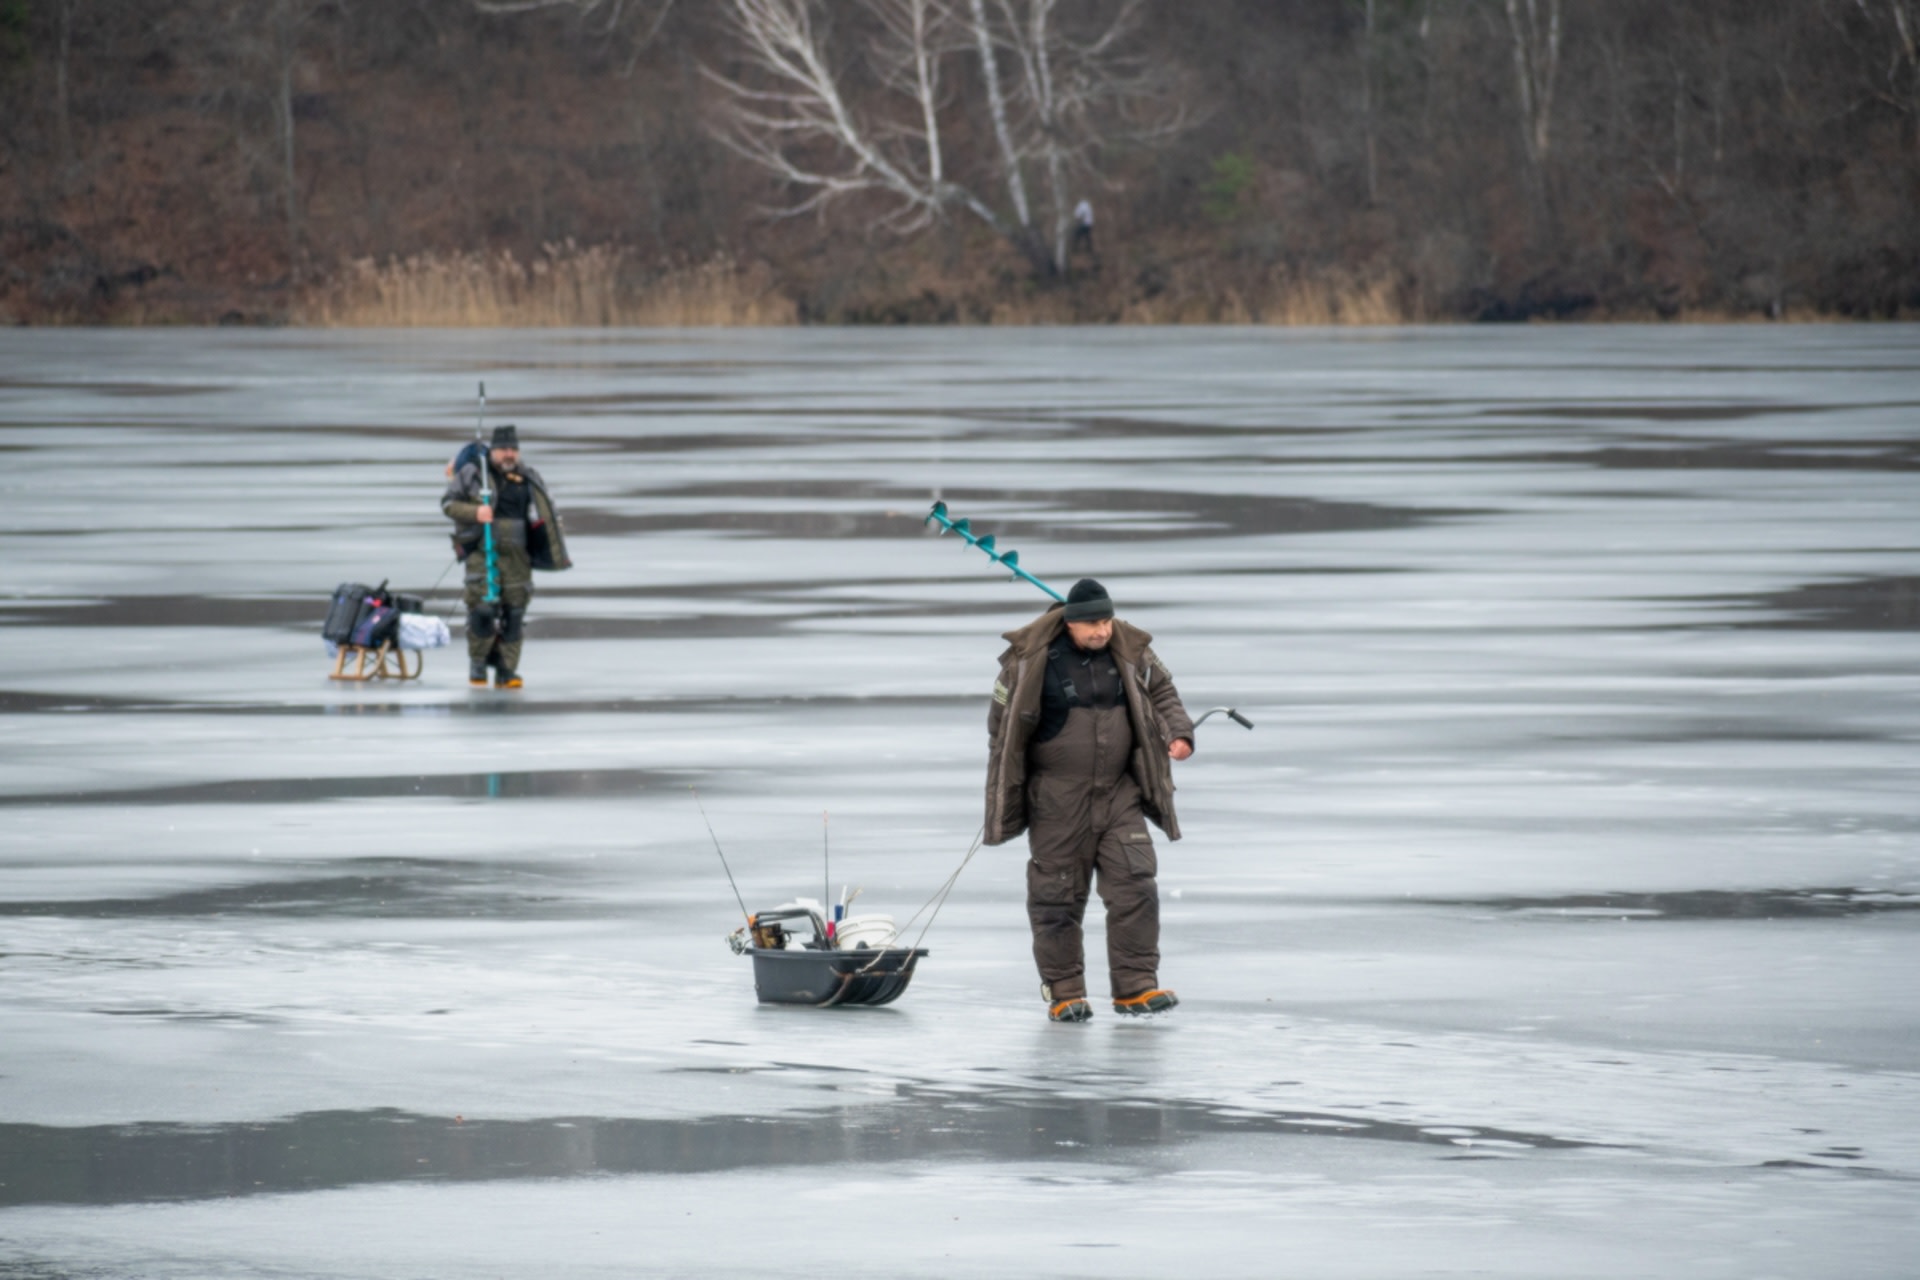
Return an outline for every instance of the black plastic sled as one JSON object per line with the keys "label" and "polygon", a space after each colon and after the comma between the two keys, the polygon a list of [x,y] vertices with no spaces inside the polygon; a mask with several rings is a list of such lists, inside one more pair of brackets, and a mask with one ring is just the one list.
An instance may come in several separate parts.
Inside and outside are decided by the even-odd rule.
{"label": "black plastic sled", "polygon": [[[750,929],[736,934],[735,950],[752,957],[758,1002],[765,1004],[803,1005],[824,1008],[845,1005],[881,1006],[898,999],[907,989],[919,959],[930,953],[925,948],[897,947],[838,950],[827,942],[824,921],[806,908],[784,908],[753,915]],[[814,927],[814,938],[803,942],[784,928],[781,921],[807,919]]]}

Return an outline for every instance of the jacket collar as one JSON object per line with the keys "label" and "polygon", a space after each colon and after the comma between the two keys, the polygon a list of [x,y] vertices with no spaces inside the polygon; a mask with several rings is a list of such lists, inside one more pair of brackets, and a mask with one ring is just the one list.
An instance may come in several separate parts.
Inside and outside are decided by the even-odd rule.
{"label": "jacket collar", "polygon": [[[1023,656],[1043,651],[1065,631],[1064,604],[1056,603],[1028,624],[1002,634],[1012,651]],[[1152,641],[1152,635],[1123,620],[1116,619],[1111,647],[1118,657],[1128,662],[1137,660]]]}

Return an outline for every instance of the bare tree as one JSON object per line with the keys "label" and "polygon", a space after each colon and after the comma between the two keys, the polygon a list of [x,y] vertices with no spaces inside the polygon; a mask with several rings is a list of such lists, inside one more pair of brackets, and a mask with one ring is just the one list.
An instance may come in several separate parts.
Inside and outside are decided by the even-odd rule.
{"label": "bare tree", "polygon": [[[878,221],[899,232],[917,231],[959,209],[968,210],[1022,251],[1040,274],[1056,274],[1065,261],[1071,224],[1072,178],[1096,176],[1099,148],[1122,132],[1139,139],[1170,135],[1186,117],[1170,77],[1146,58],[1125,56],[1119,47],[1135,29],[1139,0],[1128,0],[1090,32],[1069,38],[1056,20],[1059,0],[971,0],[961,10],[953,0],[862,0],[872,31],[862,51],[885,94],[849,99],[845,71],[829,47],[820,0],[728,0],[728,19],[745,55],[751,78],[707,73],[732,100],[725,141],[736,152],[797,189],[798,197],[779,213],[810,212],[857,193],[881,193],[892,206]],[[947,154],[942,114],[965,109],[969,98],[946,96],[942,66],[969,54],[974,64],[975,109],[983,109],[991,125],[992,154],[967,156],[960,166]],[[1044,172],[1051,236],[1042,234],[1025,175],[1030,162]],[[1004,206],[987,196],[982,177],[1005,187]]]}
{"label": "bare tree", "polygon": [[[1099,152],[1111,140],[1122,137],[1138,142],[1162,141],[1185,127],[1189,118],[1177,79],[1149,58],[1125,54],[1128,38],[1136,33],[1143,8],[1142,0],[1126,0],[1077,37],[1068,34],[1056,19],[1060,0],[996,1],[1002,20],[1002,38],[1019,68],[1026,143],[1020,154],[1037,159],[1046,175],[1052,234],[1051,259],[1055,269],[1065,268],[1074,198],[1067,184],[1071,179],[1097,180]],[[974,0],[976,24],[979,20],[979,0]]]}
{"label": "bare tree", "polygon": [[512,15],[552,11],[572,12],[601,37],[611,38],[624,33],[630,46],[625,71],[629,74],[645,49],[658,35],[674,9],[675,0],[471,0],[481,14]]}
{"label": "bare tree", "polygon": [[322,18],[346,19],[351,0],[205,0],[201,3],[181,3],[164,21],[177,36],[200,49],[210,102],[232,111],[241,120],[234,139],[244,166],[278,207],[290,272],[298,269],[303,241],[298,165],[298,98],[295,75],[315,29]]}
{"label": "bare tree", "polygon": [[57,0],[57,54],[55,62],[55,92],[56,138],[59,168],[63,181],[72,168],[76,156],[72,128],[70,77],[72,41],[76,5],[79,0]]}
{"label": "bare tree", "polygon": [[1537,195],[1544,195],[1544,171],[1550,149],[1552,109],[1559,66],[1562,32],[1562,0],[1504,0],[1517,82],[1524,149]]}
{"label": "bare tree", "polygon": [[1872,95],[1911,118],[1915,148],[1920,151],[1920,7],[1911,0],[1851,0],[1866,23],[1879,52],[1885,70],[1870,79]]}
{"label": "bare tree", "polygon": [[[707,69],[707,76],[730,94],[732,110],[721,139],[731,149],[799,190],[801,197],[777,212],[786,217],[816,210],[838,198],[868,192],[887,196],[892,207],[883,220],[900,231],[928,226],[948,204],[961,203],[1004,234],[1008,229],[999,215],[970,192],[947,181],[938,116],[937,80],[931,68],[939,55],[931,42],[945,11],[930,0],[898,0],[906,7],[872,44],[875,63],[893,70],[881,78],[884,88],[911,99],[907,112],[879,107],[858,113],[842,94],[840,69],[834,64],[825,32],[815,26],[817,7],[811,0],[728,0],[727,15],[755,78],[754,84]],[[902,74],[900,59],[887,56],[902,30],[908,33],[910,73]]]}
{"label": "bare tree", "polygon": [[1361,111],[1364,141],[1367,200],[1369,207],[1378,203],[1378,171],[1375,112],[1375,88],[1376,0],[1364,0],[1361,58]]}
{"label": "bare tree", "polygon": [[987,103],[1000,155],[1002,168],[1019,226],[1023,229],[1031,253],[1032,220],[1018,151],[1012,139],[1006,97],[1001,88],[996,50],[983,0],[969,0],[972,32],[977,51]]}

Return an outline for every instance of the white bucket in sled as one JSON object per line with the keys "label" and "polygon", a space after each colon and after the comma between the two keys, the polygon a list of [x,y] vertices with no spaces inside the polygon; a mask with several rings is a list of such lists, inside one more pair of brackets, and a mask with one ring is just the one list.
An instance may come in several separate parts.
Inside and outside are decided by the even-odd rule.
{"label": "white bucket in sled", "polygon": [[835,931],[835,947],[844,950],[853,950],[862,948],[883,949],[891,945],[898,935],[892,916],[881,914],[868,914],[845,918],[837,924]]}

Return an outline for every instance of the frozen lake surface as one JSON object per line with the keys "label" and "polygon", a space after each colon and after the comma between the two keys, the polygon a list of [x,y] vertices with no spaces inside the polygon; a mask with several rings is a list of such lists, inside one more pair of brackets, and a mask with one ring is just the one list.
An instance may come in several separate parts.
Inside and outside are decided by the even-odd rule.
{"label": "frozen lake surface", "polygon": [[[1754,327],[1291,332],[1212,330],[584,333],[0,332],[0,1277],[28,1278],[744,1275],[1902,1277],[1920,1260],[1920,328]],[[821,812],[830,811],[835,879],[865,886],[861,907],[906,916],[956,867],[979,824],[986,707],[1002,633],[1045,602],[919,521],[936,494],[1057,587],[1097,575],[1167,659],[1191,708],[1236,704],[1258,729],[1211,720],[1178,775],[1186,840],[1161,847],[1165,968],[1183,1006],[1146,1023],[1046,1024],[1026,945],[1022,842],[979,854],[935,925],[913,989],[885,1010],[763,1008],[724,937],[739,918],[687,786],[697,785],[751,908],[820,890]],[[358,579],[425,593],[450,561],[437,496],[481,377],[563,506],[577,569],[540,580],[519,695],[467,691],[462,653],[433,652],[417,684],[332,684],[317,627],[334,584]],[[1093,988],[1105,990],[1097,902],[1089,925]]]}

